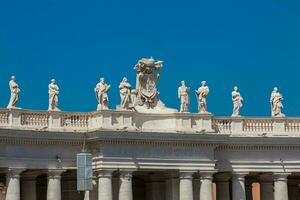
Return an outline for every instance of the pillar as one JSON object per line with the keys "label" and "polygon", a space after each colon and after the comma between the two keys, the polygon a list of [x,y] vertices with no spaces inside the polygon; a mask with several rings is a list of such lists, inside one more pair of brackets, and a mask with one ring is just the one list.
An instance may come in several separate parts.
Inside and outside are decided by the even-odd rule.
{"label": "pillar", "polygon": [[179,200],[193,200],[193,174],[196,172],[180,172],[179,183]]}
{"label": "pillar", "polygon": [[232,200],[246,200],[245,182],[245,179],[246,173],[235,173],[233,174],[232,175]]}
{"label": "pillar", "polygon": [[47,194],[47,200],[61,200],[61,175],[64,171],[60,169],[54,169],[52,170],[48,170],[48,177]]}
{"label": "pillar", "polygon": [[200,200],[213,200],[213,187],[212,183],[213,177],[213,173],[200,173]]}
{"label": "pillar", "polygon": [[132,172],[130,171],[121,171],[120,174],[119,192],[119,200],[133,200],[132,180]]}
{"label": "pillar", "polygon": [[271,175],[263,175],[259,177],[260,185],[260,199],[265,200],[274,200],[274,193],[273,180],[273,176]]}
{"label": "pillar", "polygon": [[37,200],[36,193],[36,180],[37,176],[41,173],[37,172],[31,172],[29,173],[23,174],[21,179],[22,191],[22,200]]}
{"label": "pillar", "polygon": [[113,170],[103,170],[98,172],[98,200],[113,200],[112,185],[112,176]]}
{"label": "pillar", "polygon": [[230,186],[229,184],[230,176],[225,174],[219,174],[215,175],[216,190],[216,194],[217,200],[230,200]]}
{"label": "pillar", "polygon": [[275,173],[274,176],[274,200],[287,200],[288,198],[288,186],[287,181],[288,181],[287,177],[291,174],[287,173]]}
{"label": "pillar", "polygon": [[22,169],[9,169],[7,173],[7,177],[6,179],[7,185],[6,200],[20,200],[20,173],[24,170]]}
{"label": "pillar", "polygon": [[179,200],[179,183],[178,178],[174,177],[169,177],[168,179],[167,177],[166,184],[166,198],[164,199],[169,200]]}

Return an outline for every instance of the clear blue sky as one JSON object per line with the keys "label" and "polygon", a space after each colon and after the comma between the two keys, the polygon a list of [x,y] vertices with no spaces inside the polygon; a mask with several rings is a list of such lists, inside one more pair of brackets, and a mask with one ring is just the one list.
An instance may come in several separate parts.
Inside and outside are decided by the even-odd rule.
{"label": "clear blue sky", "polygon": [[[63,111],[95,111],[97,104],[93,89],[99,78],[103,76],[112,86],[110,93],[110,107],[114,108],[119,102],[118,85],[123,76],[127,76],[132,84],[135,85],[135,74],[133,67],[139,58],[152,56],[157,59],[164,60],[165,64],[158,87],[163,101],[170,107],[178,108],[177,89],[183,78],[194,91],[203,79],[208,81],[211,91],[208,101],[208,110],[217,115],[230,115],[232,109],[231,92],[234,85],[238,85],[245,100],[245,106],[242,111],[242,115],[253,115],[266,116],[270,115],[269,96],[274,86],[278,86],[284,96],[285,113],[290,116],[300,116],[300,79],[300,0],[253,0],[249,1],[233,0],[197,0],[193,1],[155,0],[148,1],[134,0],[91,0],[87,1],[67,0],[11,0],[7,1],[1,0],[0,5],[0,107],[6,107],[9,98],[8,79],[14,73],[22,90],[20,106],[27,109],[47,109],[48,99],[47,87],[51,78],[56,78],[61,90],[60,106]],[[192,109],[195,112],[197,107],[194,93],[191,93]]]}

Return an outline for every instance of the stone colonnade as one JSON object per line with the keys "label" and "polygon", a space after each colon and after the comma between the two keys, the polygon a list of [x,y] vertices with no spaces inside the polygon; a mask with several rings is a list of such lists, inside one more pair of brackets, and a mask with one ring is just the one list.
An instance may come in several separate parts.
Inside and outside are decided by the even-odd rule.
{"label": "stone colonnade", "polygon": [[[216,192],[217,200],[246,200],[251,199],[251,194],[248,193],[251,191],[251,183],[250,186],[250,191],[247,190],[247,183],[246,179],[247,173],[232,173],[231,175],[227,174],[208,172],[180,171],[178,177],[173,176],[165,180],[165,192],[166,194],[164,199],[169,200],[193,200],[196,198],[202,200],[213,200],[213,180],[216,185]],[[119,171],[118,176],[118,190],[116,193],[113,188],[113,170],[101,170],[97,172],[98,190],[98,195],[97,200],[115,200],[117,195],[117,200],[133,200],[133,171]],[[7,183],[6,200],[37,200],[36,193],[36,180],[37,174],[33,173],[31,174],[25,173],[25,175],[21,177],[22,169],[9,169],[6,178]],[[289,192],[293,192],[293,188],[289,188],[288,183],[288,179],[289,173],[275,173],[271,174],[263,174],[259,176],[260,190],[260,198],[263,200],[287,200]],[[47,174],[47,200],[61,200],[61,174],[65,171],[61,170],[48,170]],[[195,184],[194,186],[195,175],[200,177],[198,188],[199,194],[195,194]],[[89,192],[87,192],[84,198],[86,200],[90,200]],[[299,187],[295,186],[296,195],[299,195]],[[21,194],[21,184],[23,189]]]}

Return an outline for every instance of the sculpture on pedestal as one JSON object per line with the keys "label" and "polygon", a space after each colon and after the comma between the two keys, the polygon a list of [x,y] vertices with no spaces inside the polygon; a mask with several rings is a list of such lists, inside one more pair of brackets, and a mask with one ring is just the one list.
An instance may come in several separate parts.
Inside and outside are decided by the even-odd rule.
{"label": "sculpture on pedestal", "polygon": [[232,93],[233,109],[232,117],[239,117],[240,115],[240,109],[242,108],[243,104],[244,101],[242,96],[241,96],[237,86],[235,86],[233,91]]}
{"label": "sculpture on pedestal", "polygon": [[16,82],[16,78],[15,76],[11,76],[11,80],[9,82],[9,89],[10,87],[11,96],[7,107],[8,109],[15,108],[15,109],[19,107],[16,107],[17,104],[19,100],[20,91],[21,91],[18,84]]}
{"label": "sculpture on pedestal", "polygon": [[60,111],[60,109],[58,107],[58,102],[59,88],[57,84],[56,83],[55,79],[52,79],[50,84],[48,85],[49,101],[49,105],[48,110],[51,111]]}
{"label": "sculpture on pedestal", "polygon": [[207,112],[207,97],[209,93],[209,88],[206,83],[206,81],[202,81],[201,83],[201,87],[197,90],[196,89],[196,93],[198,104],[198,112],[202,114],[207,114],[210,112]]}
{"label": "sculpture on pedestal", "polygon": [[178,112],[174,109],[166,108],[160,99],[159,95],[159,91],[157,90],[156,85],[159,80],[160,76],[158,73],[163,67],[163,61],[154,60],[153,58],[141,58],[135,66],[136,74],[137,74],[136,79],[136,91],[135,106],[135,110],[139,112],[159,112],[157,113],[166,112],[172,112],[170,113]]}
{"label": "sculpture on pedestal", "polygon": [[132,99],[131,94],[132,96],[131,90],[132,92],[132,87],[130,83],[129,83],[127,78],[125,77],[124,77],[119,86],[121,101],[121,102],[118,108],[122,110],[128,110],[132,109],[133,105],[132,104]]}
{"label": "sculpture on pedestal", "polygon": [[109,109],[108,106],[109,101],[108,94],[107,94],[111,86],[105,83],[105,79],[104,78],[100,78],[100,81],[96,86],[94,90],[95,90],[96,96],[98,103],[97,110],[105,110]]}
{"label": "sculpture on pedestal", "polygon": [[189,112],[189,108],[190,104],[189,96],[190,88],[185,86],[185,81],[181,81],[181,85],[178,89],[178,97],[180,100],[181,105],[180,106],[180,112]]}
{"label": "sculpture on pedestal", "polygon": [[270,102],[271,104],[271,109],[272,117],[282,117],[286,116],[282,113],[283,107],[283,102],[282,104],[283,98],[283,97],[281,93],[279,92],[277,87],[276,86],[271,94]]}

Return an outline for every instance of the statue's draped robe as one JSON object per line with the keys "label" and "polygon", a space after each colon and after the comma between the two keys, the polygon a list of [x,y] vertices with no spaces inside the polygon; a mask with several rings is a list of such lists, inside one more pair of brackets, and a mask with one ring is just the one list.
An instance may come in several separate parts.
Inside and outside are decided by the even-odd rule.
{"label": "statue's draped robe", "polygon": [[209,90],[208,86],[202,86],[198,89],[197,93],[198,97],[198,108],[199,112],[205,113],[206,111],[207,113],[207,98],[209,91]]}
{"label": "statue's draped robe", "polygon": [[101,82],[96,85],[96,89],[95,90],[98,102],[102,110],[103,109],[108,109],[108,100],[109,102],[107,91],[108,93],[109,87],[107,84],[103,83],[101,83]]}
{"label": "statue's draped robe", "polygon": [[238,116],[240,112],[240,109],[243,105],[243,99],[240,94],[239,92],[235,91],[232,92],[233,108],[233,114],[231,115],[236,116]]}
{"label": "statue's draped robe", "polygon": [[272,116],[278,116],[282,115],[282,111],[283,107],[282,100],[283,99],[282,95],[278,92],[272,92],[271,99],[272,112]]}
{"label": "statue's draped robe", "polygon": [[124,82],[124,81],[120,83],[119,87],[120,91],[120,95],[121,99],[120,107],[124,109],[128,109],[131,102],[131,86],[128,82]]}
{"label": "statue's draped robe", "polygon": [[182,86],[178,88],[178,96],[180,100],[181,105],[180,110],[180,112],[188,112],[189,110],[189,106],[190,102],[189,97],[189,88],[186,87],[186,86]]}
{"label": "statue's draped robe", "polygon": [[47,109],[52,110],[59,110],[58,106],[58,102],[59,88],[56,84],[51,83],[51,85],[50,83],[48,87],[49,89],[49,108]]}
{"label": "statue's draped robe", "polygon": [[16,105],[19,99],[19,95],[20,91],[18,84],[13,80],[12,79],[9,83],[10,91],[11,91],[11,95],[8,106],[6,107],[11,108],[16,107]]}

